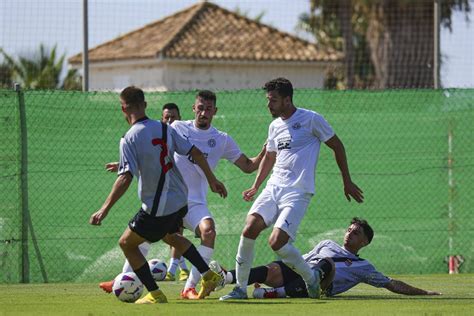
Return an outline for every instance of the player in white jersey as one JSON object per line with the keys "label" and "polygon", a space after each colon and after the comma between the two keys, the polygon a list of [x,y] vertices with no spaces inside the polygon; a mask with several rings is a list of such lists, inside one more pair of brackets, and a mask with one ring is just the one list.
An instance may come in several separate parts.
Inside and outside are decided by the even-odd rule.
{"label": "player in white jersey", "polygon": [[[202,151],[213,171],[220,159],[225,159],[234,164],[245,173],[251,173],[257,169],[265,151],[253,158],[246,158],[230,135],[218,130],[211,125],[213,117],[217,113],[216,96],[212,91],[202,90],[196,96],[193,111],[195,115],[194,120],[184,121],[176,121],[171,125],[180,135],[186,138],[194,145]],[[214,221],[207,204],[207,181],[202,172],[196,165],[191,156],[175,154],[176,164],[182,174],[187,175],[184,179],[188,187],[188,199],[189,211],[183,220],[185,228],[194,232],[201,240],[201,244],[198,248],[199,252],[208,263],[211,259],[214,249],[216,234]],[[194,299],[198,298],[195,288],[200,278],[199,271],[194,266],[180,296],[185,299]]]}
{"label": "player in white jersey", "polygon": [[[360,258],[358,254],[360,249],[370,244],[374,234],[369,224],[364,219],[353,218],[344,236],[344,242],[342,247],[332,240],[325,240],[320,242],[309,252],[303,255],[303,259],[311,268],[319,273],[321,277],[321,289],[326,296],[330,297],[347,291],[360,283],[365,283],[375,287],[384,288],[395,293],[407,295],[440,295],[439,292],[425,290],[411,286],[402,281],[389,278],[379,271],[367,260]],[[282,298],[289,297],[296,298],[308,296],[304,281],[301,277],[281,261],[276,261],[264,266],[252,268],[249,278],[249,284],[256,283],[256,287],[252,294],[256,298]],[[235,283],[235,270],[225,273],[225,284]],[[272,288],[263,288],[258,286],[262,282]],[[211,270],[217,264],[211,263]]]}
{"label": "player in white jersey", "polygon": [[202,169],[212,190],[225,198],[227,193],[224,185],[217,180],[200,150],[179,135],[165,124],[149,119],[145,114],[146,105],[143,90],[132,86],[124,89],[120,95],[121,108],[126,121],[131,127],[120,142],[120,160],[118,170],[118,177],[114,184],[110,193],[100,209],[91,215],[89,222],[93,225],[100,225],[116,202],[120,199],[127,190],[132,181],[134,176],[138,178],[138,193],[141,203],[141,208],[130,221],[128,226],[119,240],[119,245],[134,271],[150,293],[135,302],[139,304],[166,303],[167,299],[158,287],[153,278],[146,260],[137,247],[145,241],[152,242],[162,240],[175,247],[190,261],[196,266],[203,275],[199,297],[204,298],[214,289],[220,279],[219,275],[211,271],[206,263],[189,240],[177,233],[178,229],[182,224],[182,219],[187,211],[187,188],[179,171],[174,165],[173,152],[190,155]]}
{"label": "player in white jersey", "polygon": [[344,185],[344,192],[348,201],[352,198],[361,204],[363,200],[362,190],[352,182],[343,144],[323,117],[315,112],[295,107],[292,100],[293,90],[291,82],[284,78],[277,78],[266,83],[263,89],[267,92],[268,108],[275,120],[269,125],[266,153],[261,163],[253,186],[243,192],[243,198],[247,201],[251,201],[272,169],[273,172],[264,189],[258,197],[249,211],[240,241],[236,257],[237,284],[232,292],[220,298],[220,300],[237,299],[247,299],[246,291],[250,270],[253,262],[255,242],[261,231],[272,225],[274,226],[268,243],[275,253],[305,280],[310,298],[319,298],[319,276],[312,271],[301,257],[300,253],[291,241],[295,240],[298,227],[305,214],[314,190],[315,173],[321,142],[325,144],[334,151],[336,161],[341,172]]}

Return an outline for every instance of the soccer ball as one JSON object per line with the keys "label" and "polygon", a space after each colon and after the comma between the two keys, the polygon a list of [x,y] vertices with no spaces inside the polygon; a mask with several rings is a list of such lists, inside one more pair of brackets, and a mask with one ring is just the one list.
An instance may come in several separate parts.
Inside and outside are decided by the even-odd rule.
{"label": "soccer ball", "polygon": [[134,302],[142,295],[143,289],[143,284],[134,272],[127,272],[119,274],[114,280],[114,283],[112,288],[113,292],[117,298],[121,301],[129,303]]}
{"label": "soccer ball", "polygon": [[167,272],[167,264],[162,261],[158,259],[152,259],[148,261],[148,262],[150,269],[150,270],[155,281],[161,281],[165,279]]}

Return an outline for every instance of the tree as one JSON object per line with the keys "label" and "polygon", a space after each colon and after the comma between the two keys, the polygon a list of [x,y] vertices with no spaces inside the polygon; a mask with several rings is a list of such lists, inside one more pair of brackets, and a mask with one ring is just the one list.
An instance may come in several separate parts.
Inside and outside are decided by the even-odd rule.
{"label": "tree", "polygon": [[[310,13],[300,16],[300,27],[314,35],[318,46],[334,48],[344,52],[346,60],[345,77],[347,88],[370,87],[379,88],[424,87],[433,87],[434,9],[434,0],[340,0],[336,1],[322,0],[310,0]],[[441,8],[441,24],[451,30],[451,17],[453,10],[457,9],[470,12],[469,0],[443,0]]]}
{"label": "tree", "polygon": [[56,89],[81,90],[80,77],[76,69],[69,69],[64,80],[61,80],[61,75],[64,66],[65,54],[57,58],[56,45],[50,52],[41,44],[38,52],[31,57],[19,56],[17,60],[0,48],[0,53],[4,59],[4,64],[10,71],[10,81],[18,82],[26,89]]}

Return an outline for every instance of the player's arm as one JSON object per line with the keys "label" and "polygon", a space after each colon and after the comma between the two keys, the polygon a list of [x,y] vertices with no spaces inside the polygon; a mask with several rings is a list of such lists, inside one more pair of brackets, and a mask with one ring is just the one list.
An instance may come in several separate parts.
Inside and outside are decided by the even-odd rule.
{"label": "player's arm", "polygon": [[414,287],[402,281],[401,281],[393,279],[385,286],[386,289],[390,291],[398,294],[411,295],[441,295],[441,293],[433,291],[429,291]]}
{"label": "player's arm", "polygon": [[248,158],[245,154],[242,154],[234,163],[236,166],[240,168],[243,172],[247,173],[251,173],[258,169],[260,164],[260,163],[265,155],[266,151],[266,144],[264,144],[263,148],[257,156],[252,158]]}
{"label": "player's arm", "polygon": [[275,164],[277,152],[273,151],[266,151],[264,157],[260,163],[256,177],[252,187],[246,190],[242,193],[244,200],[249,201],[253,200],[253,198],[258,191],[262,183],[263,183]]}
{"label": "player's arm", "polygon": [[227,196],[227,192],[224,184],[217,180],[208,163],[201,151],[194,145],[189,153],[189,154],[199,167],[201,168],[205,175],[210,187],[213,192],[218,193],[221,197],[225,198]]}
{"label": "player's arm", "polygon": [[343,181],[344,187],[344,192],[346,197],[350,202],[351,197],[359,203],[362,203],[364,198],[363,196],[363,192],[356,184],[352,182],[348,166],[346,154],[344,146],[341,140],[335,135],[325,142],[328,147],[332,149],[335,155],[335,159],[340,170]]}
{"label": "player's arm", "polygon": [[130,172],[126,172],[126,173],[119,175],[116,180],[114,184],[110,193],[100,209],[91,215],[89,223],[93,225],[100,225],[102,221],[107,215],[110,210],[113,206],[123,195],[127,190],[131,183],[133,178]]}

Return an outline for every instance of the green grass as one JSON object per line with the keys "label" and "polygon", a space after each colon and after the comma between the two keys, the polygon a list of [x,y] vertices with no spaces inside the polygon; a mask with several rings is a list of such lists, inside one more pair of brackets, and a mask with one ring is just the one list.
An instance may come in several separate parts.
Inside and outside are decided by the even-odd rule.
{"label": "green grass", "polygon": [[[406,275],[394,277],[415,286],[442,292],[443,296],[405,296],[394,294],[384,289],[379,289],[364,285],[359,285],[348,292],[335,298],[317,300],[305,299],[283,299],[263,300],[251,299],[243,301],[219,302],[218,297],[230,290],[230,286],[219,292],[213,293],[210,297],[200,301],[186,301],[177,298],[183,284],[175,282],[169,283],[160,283],[161,287],[168,297],[169,304],[146,306],[122,303],[113,296],[102,292],[96,284],[30,284],[0,285],[0,315],[42,314],[71,315],[176,315],[279,315],[391,315],[395,314],[402,315],[412,314],[419,315],[472,315],[474,307],[474,274],[461,274],[459,275]],[[249,295],[253,288],[249,287]]]}

